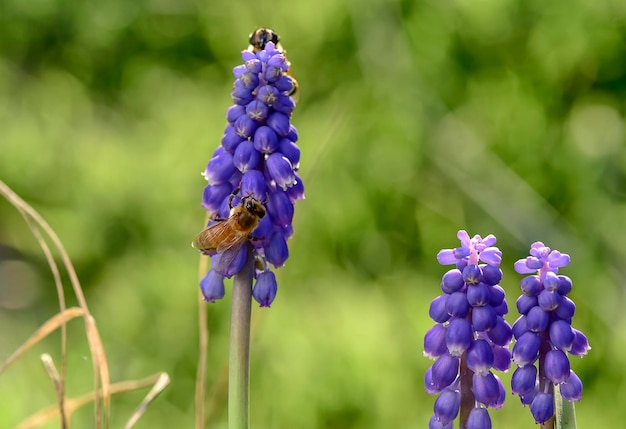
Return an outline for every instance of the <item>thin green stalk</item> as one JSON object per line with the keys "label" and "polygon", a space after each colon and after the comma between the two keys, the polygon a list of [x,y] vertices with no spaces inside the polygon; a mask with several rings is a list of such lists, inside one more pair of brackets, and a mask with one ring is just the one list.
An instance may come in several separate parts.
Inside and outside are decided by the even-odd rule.
{"label": "thin green stalk", "polygon": [[229,369],[229,429],[249,429],[249,370],[252,285],[254,274],[254,258],[251,245],[247,244],[247,256],[245,265],[239,273],[235,276],[233,284],[230,340]]}
{"label": "thin green stalk", "polygon": [[555,389],[555,405],[556,427],[558,429],[576,429],[576,419],[574,403],[563,399],[560,393],[558,386]]}

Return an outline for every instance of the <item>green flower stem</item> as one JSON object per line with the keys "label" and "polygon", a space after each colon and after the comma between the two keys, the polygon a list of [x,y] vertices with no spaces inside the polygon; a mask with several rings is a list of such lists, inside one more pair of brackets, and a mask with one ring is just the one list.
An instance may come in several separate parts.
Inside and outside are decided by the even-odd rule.
{"label": "green flower stem", "polygon": [[232,297],[232,305],[229,362],[229,397],[228,401],[229,429],[249,429],[249,368],[252,285],[254,274],[254,258],[251,245],[246,243],[247,251],[246,263],[240,272],[234,277]]}
{"label": "green flower stem", "polygon": [[576,429],[576,421],[575,408],[574,403],[563,399],[557,386],[555,389],[555,404],[556,426],[557,429]]}

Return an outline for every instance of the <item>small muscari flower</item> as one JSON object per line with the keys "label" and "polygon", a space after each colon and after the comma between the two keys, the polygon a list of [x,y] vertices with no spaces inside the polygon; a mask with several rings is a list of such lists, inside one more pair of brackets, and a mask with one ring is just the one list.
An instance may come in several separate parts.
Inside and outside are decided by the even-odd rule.
{"label": "small muscari flower", "polygon": [[460,405],[460,392],[455,389],[445,389],[436,400],[434,406],[434,415],[437,420],[444,425],[446,425],[453,421],[459,413]]}
{"label": "small muscari flower", "polygon": [[438,421],[436,416],[434,414],[429,421],[428,429],[453,429],[454,427],[453,422],[449,422],[449,423],[444,425],[439,421]]}
{"label": "small muscari flower", "polygon": [[443,249],[436,257],[442,265],[452,264],[456,267],[444,273],[440,286],[443,293],[431,302],[429,314],[437,324],[424,337],[424,355],[436,360],[425,375],[425,386],[428,393],[440,395],[435,404],[435,413],[428,427],[441,427],[450,423],[459,414],[461,395],[459,387],[464,381],[460,374],[462,361],[466,365],[465,370],[471,374],[471,389],[462,389],[473,392],[472,402],[478,407],[471,410],[471,427],[477,428],[490,428],[491,424],[486,407],[498,408],[502,406],[505,396],[504,387],[500,379],[493,374],[492,369],[505,371],[509,369],[511,356],[508,349],[512,336],[511,326],[502,318],[508,311],[504,291],[498,284],[503,277],[499,267],[502,254],[495,245],[496,239],[492,234],[484,238],[477,236],[470,238],[466,231],[459,231],[457,235],[462,245],[454,249]]}
{"label": "small muscari flower", "polygon": [[[568,277],[558,274],[559,269],[570,264],[569,255],[554,251],[540,242],[532,243],[529,257],[517,261],[514,266],[516,271],[521,274],[531,274],[520,281],[521,295],[517,302],[518,311],[523,315],[513,324],[513,334],[516,339],[512,354],[514,363],[518,365],[511,382],[512,392],[520,396],[522,403],[529,406],[536,423],[544,423],[554,415],[554,386],[558,384],[562,397],[569,401],[577,401],[581,399],[582,391],[582,382],[570,367],[570,363],[566,353],[579,356],[585,355],[590,348],[586,338],[581,332],[572,328],[571,324],[575,309],[574,303],[566,295],[572,290],[572,282]],[[578,335],[579,346],[575,347]],[[534,365],[539,362],[539,371]]]}
{"label": "small muscari flower", "polygon": [[486,408],[478,407],[474,407],[470,412],[469,416],[465,429],[491,429],[492,426],[490,417]]}
{"label": "small muscari flower", "polygon": [[[295,202],[304,198],[304,187],[297,173],[300,160],[300,150],[296,144],[298,132],[291,122],[291,114],[296,104],[288,95],[293,87],[293,80],[286,74],[289,64],[271,42],[266,44],[265,49],[255,53],[242,51],[243,64],[234,68],[233,73],[236,79],[231,94],[234,105],[226,111],[227,124],[220,146],[216,149],[203,174],[208,183],[204,191],[202,206],[209,211],[210,219],[224,219],[229,217],[231,197],[233,207],[240,202],[242,196],[252,196],[266,207],[267,215],[260,220],[256,229],[250,234],[256,262],[256,282],[253,289],[253,297],[262,307],[269,307],[275,298],[277,290],[276,278],[269,265],[276,267],[283,266],[289,255],[287,243],[293,232],[292,224]],[[206,300],[212,302],[224,296],[224,279],[237,274],[245,264],[246,253],[244,248],[225,268],[218,264],[223,254],[213,256],[213,267],[201,282],[201,290]]]}
{"label": "small muscari flower", "polygon": [[223,298],[225,294],[224,277],[216,272],[215,270],[211,269],[200,282],[201,291],[205,300],[209,302],[214,302],[215,300]]}

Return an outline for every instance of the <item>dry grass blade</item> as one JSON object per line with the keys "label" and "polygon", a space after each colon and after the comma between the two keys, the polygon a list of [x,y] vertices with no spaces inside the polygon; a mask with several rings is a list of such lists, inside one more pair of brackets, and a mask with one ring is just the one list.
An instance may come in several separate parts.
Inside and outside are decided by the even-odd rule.
{"label": "dry grass blade", "polygon": [[49,354],[42,354],[40,358],[55,388],[55,392],[57,397],[57,405],[59,410],[61,423],[61,429],[65,429],[68,427],[68,423],[64,403],[64,387],[62,384],[61,379],[52,358]]}
{"label": "dry grass blade", "polygon": [[[109,393],[112,395],[136,390],[154,385],[155,386],[164,383],[164,378],[168,381],[160,388],[159,393],[169,382],[169,376],[165,373],[158,373],[140,380],[132,380],[115,383],[110,385]],[[53,405],[34,414],[16,426],[16,429],[33,429],[45,424],[58,417],[59,411],[57,406]],[[77,398],[66,398],[66,411],[68,420],[70,419],[74,411],[87,404],[94,401],[98,395],[93,391]]]}
{"label": "dry grass blade", "polygon": [[4,183],[0,179],[0,193],[26,217],[32,219],[50,238],[60,255],[71,282],[77,300],[84,314],[84,321],[91,353],[94,371],[95,413],[95,425],[96,429],[108,427],[110,409],[110,379],[107,361],[100,337],[94,319],[91,315],[79,281],[72,263],[62,243],[54,231],[41,216],[38,212],[23,200]]}
{"label": "dry grass blade", "polygon": [[82,309],[77,307],[71,307],[62,312],[58,313],[48,320],[36,330],[34,334],[23,343],[0,367],[0,374],[3,372],[22,355],[37,343],[71,319],[81,316],[84,314]]}
{"label": "dry grass blade", "polygon": [[[65,312],[66,308],[65,296],[63,286],[59,269],[50,249],[41,235],[40,231],[29,216],[24,211],[19,210],[35,238],[41,247],[53,276],[58,298],[60,313]],[[66,320],[61,325],[61,372],[58,376],[59,384],[55,385],[60,409],[64,410],[65,384],[67,365],[67,331]],[[62,412],[62,428],[66,428],[66,421],[63,419],[64,415]]]}
{"label": "dry grass blade", "polygon": [[142,402],[137,408],[131,417],[125,425],[125,429],[131,429],[134,425],[145,412],[150,404],[165,388],[170,382],[169,376],[165,373],[160,373],[158,379],[150,391],[146,396]]}
{"label": "dry grass blade", "polygon": [[[203,429],[205,426],[205,418],[204,405],[206,393],[206,371],[208,348],[209,334],[206,304],[200,292],[198,298],[199,324],[199,351],[197,371],[195,398],[195,429]],[[199,279],[202,279],[208,270],[208,262],[209,258],[205,256],[201,256],[199,266]]]}

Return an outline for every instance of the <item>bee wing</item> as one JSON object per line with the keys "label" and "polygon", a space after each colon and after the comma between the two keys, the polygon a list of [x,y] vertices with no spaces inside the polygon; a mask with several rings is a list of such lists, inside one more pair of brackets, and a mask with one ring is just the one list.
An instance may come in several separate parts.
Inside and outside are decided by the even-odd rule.
{"label": "bee wing", "polygon": [[215,263],[214,263],[213,267],[217,272],[221,274],[226,273],[228,268],[231,264],[237,257],[242,249],[246,241],[246,237],[242,237],[242,239],[235,243],[230,247],[226,249],[223,253],[221,253],[214,259]]}
{"label": "bee wing", "polygon": [[197,249],[206,254],[214,255],[216,253],[222,253],[229,247],[230,247],[240,239],[240,235],[234,230],[227,220],[207,227],[198,234],[192,242],[192,246]]}

